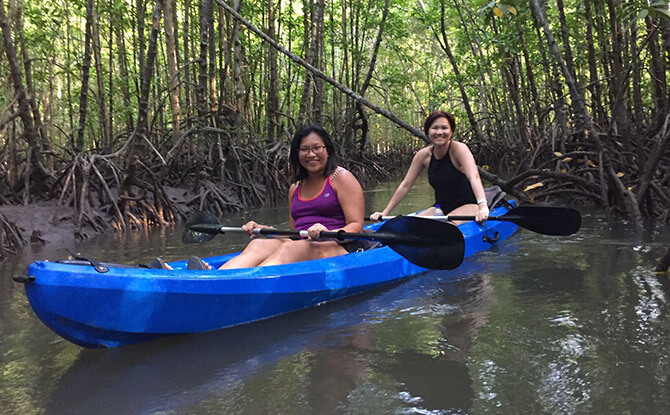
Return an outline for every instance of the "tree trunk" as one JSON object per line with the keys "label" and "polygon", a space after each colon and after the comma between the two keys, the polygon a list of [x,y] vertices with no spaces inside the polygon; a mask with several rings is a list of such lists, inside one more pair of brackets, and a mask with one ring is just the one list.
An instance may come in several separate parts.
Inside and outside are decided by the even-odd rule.
{"label": "tree trunk", "polygon": [[[233,49],[233,71],[235,98],[235,127],[236,133],[235,142],[238,147],[241,145],[242,139],[242,107],[243,89],[241,73],[242,61],[241,43],[239,33],[240,32],[239,21],[235,20],[232,33]],[[236,13],[241,9],[242,0],[234,0],[234,12]],[[218,3],[223,5],[226,3]]]}
{"label": "tree trunk", "polygon": [[[71,75],[70,71],[66,71],[66,83],[67,95],[68,111],[69,129],[70,133],[68,134],[69,138],[69,144],[71,148],[75,148],[74,137],[72,132],[74,128],[74,116],[73,101],[71,94]],[[71,60],[71,47],[70,40],[71,42],[70,25],[66,23],[66,62],[69,64]],[[65,19],[69,22],[70,18],[70,5],[66,3],[64,6]]]}
{"label": "tree trunk", "polygon": [[47,151],[51,150],[49,143],[48,137],[43,125],[39,105],[36,101],[36,93],[33,81],[31,59],[28,54],[28,47],[25,43],[25,39],[23,27],[23,14],[22,16],[23,5],[23,1],[18,1],[16,5],[17,12],[16,21],[16,31],[18,42],[20,43],[25,74],[25,78],[26,94],[33,116],[37,138],[40,142],[40,147]]}
{"label": "tree trunk", "polygon": [[30,179],[33,175],[34,181],[40,186],[37,190],[42,191],[48,184],[45,178],[50,175],[42,163],[41,146],[41,142],[39,138],[31,112],[30,104],[22,82],[22,75],[20,71],[18,60],[12,38],[11,30],[9,22],[5,13],[4,1],[0,0],[0,27],[2,34],[4,48],[10,70],[11,81],[14,88],[18,104],[18,112],[23,124],[23,134],[28,144],[28,148],[26,152],[26,158],[24,174],[24,188],[23,201],[26,206],[30,200]]}
{"label": "tree trunk", "polygon": [[613,90],[613,99],[611,112],[612,116],[610,123],[612,129],[616,128],[622,139],[625,151],[632,151],[631,139],[632,137],[632,126],[629,112],[624,104],[627,100],[628,93],[627,80],[624,72],[622,59],[623,49],[623,42],[619,24],[616,15],[614,0],[607,0],[608,9],[610,18],[610,26],[612,50],[612,58],[611,60],[613,79],[611,83]]}
{"label": "tree trunk", "polygon": [[647,16],[645,20],[648,35],[652,37],[648,45],[651,64],[651,68],[653,87],[652,99],[654,104],[655,109],[653,113],[653,119],[651,123],[651,131],[657,131],[661,127],[663,120],[668,108],[667,85],[667,75],[664,66],[664,56],[661,52],[658,41],[658,35],[652,35],[655,30],[653,22],[651,17]]}
{"label": "tree trunk", "polygon": [[601,79],[608,80],[602,84],[608,89],[603,92],[600,103],[603,107],[604,116],[602,120],[602,126],[606,125],[607,121],[607,115],[604,108],[609,108],[614,98],[612,95],[612,88],[607,86],[611,82],[612,76],[610,68],[610,39],[611,35],[605,27],[605,19],[604,2],[600,1],[594,1],[593,4],[595,11],[593,15],[597,35],[600,59],[600,66],[602,73]]}
{"label": "tree trunk", "polygon": [[114,0],[108,0],[109,13],[108,40],[107,44],[108,50],[108,85],[109,97],[108,106],[110,115],[109,120],[110,146],[110,152],[114,145],[112,133],[114,129],[113,120],[114,122],[113,115],[115,110],[114,105],[114,81],[115,77],[114,70],[114,60],[113,53],[115,20],[114,19],[114,7],[113,9]]}
{"label": "tree trunk", "polygon": [[[138,55],[137,68],[144,68],[145,52],[145,15],[146,9],[145,0],[136,0],[137,29],[138,47]],[[138,92],[142,91],[141,90],[141,85],[142,81],[140,78],[140,88],[138,88]],[[140,73],[140,77],[143,75]]]}
{"label": "tree trunk", "polygon": [[[37,167],[42,164],[39,161],[41,146],[32,116],[29,102],[22,80],[22,75],[19,66],[15,48],[12,39],[11,29],[5,11],[4,0],[0,0],[0,25],[2,33],[4,49],[7,56],[11,79],[18,102],[18,112],[23,124],[24,134],[30,148],[34,150],[33,161]],[[41,170],[46,174],[42,166]]]}
{"label": "tree trunk", "polygon": [[109,153],[111,146],[111,122],[107,106],[105,85],[104,84],[104,75],[102,65],[101,46],[99,28],[99,19],[94,7],[92,11],[93,20],[92,29],[92,44],[95,64],[98,93],[98,105],[101,127],[102,153]]}
{"label": "tree trunk", "polygon": [[176,144],[181,137],[181,116],[179,75],[177,61],[176,34],[174,16],[174,9],[176,6],[176,0],[165,0],[164,23],[165,21],[166,54],[169,78],[169,92],[172,120],[172,145]]}
{"label": "tree trunk", "polygon": [[94,17],[93,14],[94,0],[87,0],[86,7],[86,26],[85,33],[84,54],[82,66],[82,83],[79,102],[79,123],[77,131],[77,137],[75,145],[75,151],[80,152],[84,150],[84,134],[86,126],[87,107],[88,97],[88,86],[90,73],[91,59],[91,48],[92,26]]}
{"label": "tree trunk", "polygon": [[185,111],[186,116],[187,114],[187,127],[191,129],[191,118],[189,115],[192,108],[191,76],[190,53],[190,41],[189,37],[190,23],[190,18],[191,0],[184,0],[184,13],[183,36],[183,50],[184,54],[183,60],[185,69],[184,70]]}
{"label": "tree trunk", "polygon": [[563,53],[565,62],[568,69],[572,77],[576,81],[577,78],[574,65],[574,61],[572,52],[570,44],[570,38],[566,18],[564,7],[563,0],[557,0],[557,7],[559,14],[559,18],[561,30],[561,34],[563,46]]}
{"label": "tree trunk", "polygon": [[[323,27],[324,25],[324,15],[325,7],[324,0],[316,0],[315,6],[315,13],[313,17],[312,30],[312,41],[314,44],[314,66],[321,71],[323,67],[324,33]],[[314,79],[313,112],[313,119],[316,124],[322,124],[322,116],[324,96],[324,80],[318,77]]]}
{"label": "tree trunk", "polygon": [[[45,138],[46,140],[45,144],[49,149],[53,149],[53,140],[55,136],[54,117],[54,97],[55,99],[54,70],[55,64],[49,61],[48,66],[49,73],[48,80],[48,95],[44,100],[44,122]],[[50,174],[54,174],[54,154],[52,153],[46,156],[45,164]]]}
{"label": "tree trunk", "polygon": [[[670,55],[670,19],[663,18],[659,18],[658,23],[661,28],[661,34],[662,42],[661,42],[663,54],[661,55],[665,57],[664,64],[665,62],[665,70],[664,72],[667,77],[668,67],[668,58]],[[670,97],[666,91],[666,110],[669,106],[669,102]]]}
{"label": "tree trunk", "polygon": [[[350,40],[348,34],[348,24],[349,24],[347,16],[347,0],[342,0],[341,12],[342,14],[342,41],[341,46],[343,50],[343,59],[340,78],[340,83],[351,88],[350,75],[350,69],[349,54]],[[342,113],[347,114],[347,110],[350,105],[349,100],[345,98],[344,107],[345,107]]]}
{"label": "tree trunk", "polygon": [[[148,118],[149,96],[151,88],[155,59],[157,54],[158,36],[160,29],[160,21],[164,6],[164,0],[156,0],[155,6],[152,19],[152,24],[145,64],[142,71],[141,84],[137,121],[137,125],[134,134],[134,139],[141,138],[146,139],[148,127]],[[135,155],[131,154],[131,158]]]}
{"label": "tree trunk", "polygon": [[591,13],[591,4],[592,0],[584,0],[585,10],[586,32],[586,41],[588,53],[589,79],[589,89],[591,96],[591,104],[592,110],[595,114],[595,119],[597,124],[604,124],[606,117],[602,104],[602,88],[599,78],[596,60],[595,43],[593,36],[593,25]]}
{"label": "tree trunk", "polygon": [[218,51],[219,65],[219,101],[223,103],[227,102],[227,97],[226,93],[229,68],[230,64],[231,48],[227,31],[226,16],[228,15],[222,11],[219,6],[218,15],[218,33],[219,47]]}
{"label": "tree trunk", "polygon": [[209,33],[209,17],[212,11],[211,0],[200,0],[199,17],[199,39],[200,45],[199,50],[197,96],[197,107],[199,120],[202,126],[207,124],[205,118],[208,111],[207,105],[208,99],[208,63],[207,58],[209,47],[208,37]]}
{"label": "tree trunk", "polygon": [[[311,36],[311,29],[314,24],[314,8],[313,0],[304,0],[303,15],[303,21],[304,31],[303,42],[305,61],[309,63],[311,66],[315,66],[314,58],[313,60],[315,43]],[[298,116],[298,124],[300,125],[304,124],[309,113],[311,113],[310,96],[311,98],[310,91],[312,79],[312,73],[309,71],[305,71],[305,78],[303,84]]]}
{"label": "tree trunk", "polygon": [[[631,24],[630,31],[630,42],[629,40],[631,60],[630,58],[632,70],[633,108],[632,118],[635,137],[638,137],[642,130],[639,128],[635,128],[643,125],[644,117],[644,111],[642,99],[641,84],[642,84],[640,64],[638,57],[639,52],[637,43],[638,27],[635,21]],[[642,140],[636,139],[636,150],[638,154],[642,154]]]}
{"label": "tree trunk", "polygon": [[207,28],[209,33],[208,38],[208,71],[209,107],[210,113],[215,114],[218,110],[218,102],[216,81],[217,77],[216,65],[217,61],[216,56],[216,39],[214,27],[214,9],[212,0],[207,0],[208,5]]}
{"label": "tree trunk", "polygon": [[[272,144],[275,140],[275,135],[278,130],[279,125],[277,113],[279,109],[278,81],[277,50],[268,44],[268,62],[269,68],[268,95],[266,103],[267,131],[267,142]],[[268,0],[268,23],[267,34],[269,38],[275,41],[275,11],[274,0]]]}
{"label": "tree trunk", "polygon": [[118,56],[118,61],[120,76],[120,83],[123,100],[126,125],[127,132],[130,132],[134,130],[134,125],[133,112],[130,110],[131,106],[131,101],[128,66],[127,53],[125,45],[125,38],[123,29],[120,24],[117,28],[116,33]]}

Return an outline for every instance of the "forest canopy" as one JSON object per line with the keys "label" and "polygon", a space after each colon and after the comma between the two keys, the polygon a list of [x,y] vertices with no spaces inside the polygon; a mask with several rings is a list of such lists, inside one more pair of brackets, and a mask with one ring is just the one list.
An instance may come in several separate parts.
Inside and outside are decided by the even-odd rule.
{"label": "forest canopy", "polygon": [[456,114],[456,137],[472,147],[484,178],[524,201],[534,202],[559,197],[614,210],[639,223],[644,217],[670,218],[670,93],[667,76],[670,59],[670,15],[668,1],[568,0],[489,1],[477,0],[200,0],[39,0],[0,0],[0,23],[3,41],[0,51],[0,204],[24,204],[49,199],[74,209],[77,226],[128,228],[172,222],[195,208],[220,212],[281,200],[286,196],[288,143],[295,128],[307,121],[321,123],[333,133],[343,163],[366,183],[398,175],[425,139],[420,127],[427,113],[440,108]]}

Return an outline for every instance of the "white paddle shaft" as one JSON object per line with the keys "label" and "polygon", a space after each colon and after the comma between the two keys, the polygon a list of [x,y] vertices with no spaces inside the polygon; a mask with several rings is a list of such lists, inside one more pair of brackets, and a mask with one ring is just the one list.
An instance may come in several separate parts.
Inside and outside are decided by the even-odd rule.
{"label": "white paddle shaft", "polygon": [[[223,226],[218,228],[222,233],[247,233],[240,227],[225,227]],[[252,232],[257,235],[261,235],[262,234],[262,230],[265,229],[272,230],[272,228],[254,228]],[[302,231],[298,231],[300,237],[307,238],[308,236],[308,231],[306,230],[300,230]]]}

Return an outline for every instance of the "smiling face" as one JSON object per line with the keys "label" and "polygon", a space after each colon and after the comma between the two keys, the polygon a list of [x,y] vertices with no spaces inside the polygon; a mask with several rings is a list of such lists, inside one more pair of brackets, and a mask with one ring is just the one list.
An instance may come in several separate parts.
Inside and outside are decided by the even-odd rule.
{"label": "smiling face", "polygon": [[327,163],[329,155],[323,140],[319,135],[313,132],[303,138],[301,141],[298,152],[298,158],[301,165],[309,174],[322,175]]}
{"label": "smiling face", "polygon": [[439,117],[433,122],[429,128],[428,133],[428,137],[433,144],[438,145],[446,145],[449,141],[453,133],[450,123],[447,118],[443,117]]}

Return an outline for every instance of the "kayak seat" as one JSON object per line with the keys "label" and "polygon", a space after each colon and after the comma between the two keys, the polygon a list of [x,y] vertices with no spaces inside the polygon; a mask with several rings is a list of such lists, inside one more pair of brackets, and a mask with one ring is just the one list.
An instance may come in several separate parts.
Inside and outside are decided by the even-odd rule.
{"label": "kayak seat", "polygon": [[[368,250],[377,248],[383,245],[381,242],[375,241],[367,241],[367,244],[364,245],[364,248],[360,248],[355,252],[364,252]],[[374,231],[368,229],[364,229],[363,232],[366,233],[373,233]]]}
{"label": "kayak seat", "polygon": [[358,251],[356,252],[362,252],[380,247],[381,245],[382,247],[382,243],[377,241],[370,241],[370,243],[368,245],[365,249],[361,249]]}
{"label": "kayak seat", "polygon": [[496,185],[484,189],[488,207],[491,210],[501,203],[508,208],[512,208],[513,207],[508,201],[504,199],[507,194],[498,186]]}

